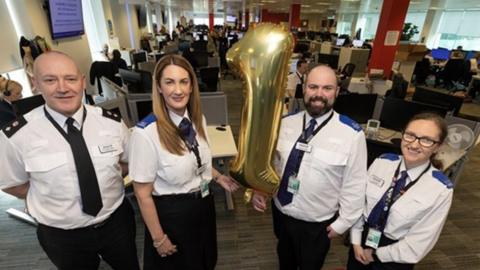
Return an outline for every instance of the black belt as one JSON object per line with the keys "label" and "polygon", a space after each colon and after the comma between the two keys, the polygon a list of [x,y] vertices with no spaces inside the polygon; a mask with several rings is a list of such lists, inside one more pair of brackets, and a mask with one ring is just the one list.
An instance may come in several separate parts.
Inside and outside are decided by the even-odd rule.
{"label": "black belt", "polygon": [[172,201],[198,199],[202,199],[202,194],[200,190],[192,192],[188,193],[176,194],[156,195],[152,195],[155,200],[170,200]]}
{"label": "black belt", "polygon": [[78,231],[92,229],[99,229],[106,225],[112,218],[113,214],[109,216],[109,217],[102,221],[95,224],[89,225],[84,227],[69,229],[64,229],[50,226],[42,224],[39,223],[38,226],[41,227],[52,230],[71,231]]}

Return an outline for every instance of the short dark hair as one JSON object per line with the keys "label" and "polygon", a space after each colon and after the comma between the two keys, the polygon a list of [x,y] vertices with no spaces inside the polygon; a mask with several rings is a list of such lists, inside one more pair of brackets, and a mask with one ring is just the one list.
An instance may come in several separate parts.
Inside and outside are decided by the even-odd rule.
{"label": "short dark hair", "polygon": [[118,49],[114,49],[112,53],[113,57],[113,59],[119,59],[121,58],[121,54],[119,50]]}
{"label": "short dark hair", "polygon": [[306,65],[307,61],[306,60],[302,58],[303,59],[299,59],[297,62],[297,66],[296,64],[297,69],[303,64],[305,63]]}

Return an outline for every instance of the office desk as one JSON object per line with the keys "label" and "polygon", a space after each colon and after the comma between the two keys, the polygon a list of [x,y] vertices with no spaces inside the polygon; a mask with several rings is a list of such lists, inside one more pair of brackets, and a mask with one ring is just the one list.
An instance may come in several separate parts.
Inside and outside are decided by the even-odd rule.
{"label": "office desk", "polygon": [[[224,166],[224,173],[228,174],[229,170],[229,159],[233,157],[238,153],[231,128],[229,125],[222,127],[226,130],[220,130],[216,128],[219,126],[207,126],[207,132],[209,140],[212,156],[213,159],[217,161],[222,161]],[[232,195],[229,191],[225,191],[227,210],[234,210],[234,205]]]}

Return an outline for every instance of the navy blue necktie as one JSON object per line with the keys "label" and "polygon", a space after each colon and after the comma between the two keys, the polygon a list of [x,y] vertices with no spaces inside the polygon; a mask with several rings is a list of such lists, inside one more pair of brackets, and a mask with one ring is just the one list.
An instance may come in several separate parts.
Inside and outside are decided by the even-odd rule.
{"label": "navy blue necktie", "polygon": [[[371,212],[369,216],[367,221],[369,226],[377,229],[383,231],[388,217],[388,213],[390,209],[391,205],[391,201],[398,196],[398,195],[405,186],[408,175],[406,171],[402,171],[400,176],[395,183],[394,187],[389,187],[382,197],[377,203]],[[392,190],[391,198],[387,200],[387,197],[390,190]]]}
{"label": "navy blue necktie", "polygon": [[82,202],[82,208],[83,212],[92,216],[96,216],[103,206],[101,194],[95,170],[87,146],[80,130],[79,130],[73,125],[74,119],[70,117],[66,121],[68,134],[66,136],[67,140],[70,145],[73,155],[77,174],[79,182],[80,191]]}
{"label": "navy blue necktie", "polygon": [[197,146],[196,135],[196,133],[191,123],[187,118],[183,118],[179,125],[179,128],[181,132],[182,137],[188,145],[189,150],[192,150],[193,147]]}
{"label": "navy blue necktie", "polygon": [[297,139],[297,143],[295,143],[290,153],[286,164],[277,195],[277,198],[281,205],[284,206],[292,202],[293,194],[287,191],[288,185],[289,177],[293,175],[297,175],[304,153],[304,151],[298,150],[295,145],[299,142],[303,142],[307,139],[313,134],[316,124],[316,120],[312,118],[309,123],[308,127],[302,135]]}

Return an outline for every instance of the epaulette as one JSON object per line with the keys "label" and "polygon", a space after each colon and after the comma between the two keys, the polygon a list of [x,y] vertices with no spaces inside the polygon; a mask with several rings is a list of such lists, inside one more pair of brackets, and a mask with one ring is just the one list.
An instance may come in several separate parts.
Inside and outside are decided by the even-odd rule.
{"label": "epaulette", "polygon": [[385,153],[379,156],[380,159],[386,159],[392,161],[400,160],[399,159],[399,155],[392,153]]}
{"label": "epaulette", "polygon": [[144,118],[139,122],[136,125],[137,127],[142,128],[142,129],[146,127],[150,124],[156,121],[157,120],[155,115],[152,113],[150,114]]}
{"label": "epaulette", "polygon": [[26,119],[22,116],[20,116],[13,120],[3,127],[2,130],[7,137],[9,138],[12,136],[19,130],[24,126],[28,123],[27,122]]}
{"label": "epaulette", "polygon": [[106,117],[107,118],[111,119],[118,122],[121,122],[122,119],[120,114],[111,111],[106,109],[102,108],[102,116]]}
{"label": "epaulette", "polygon": [[432,176],[436,179],[438,180],[443,184],[449,189],[453,188],[453,185],[449,178],[444,174],[440,171],[439,170],[435,170],[433,171],[432,172]]}
{"label": "epaulette", "polygon": [[362,130],[361,126],[358,123],[347,116],[340,114],[339,119],[341,122],[351,127],[352,128],[357,132]]}

